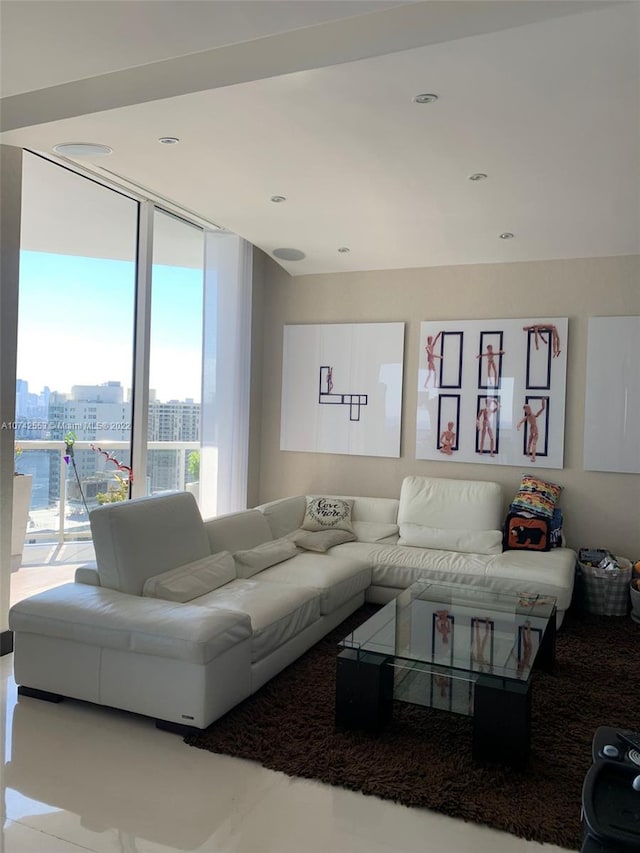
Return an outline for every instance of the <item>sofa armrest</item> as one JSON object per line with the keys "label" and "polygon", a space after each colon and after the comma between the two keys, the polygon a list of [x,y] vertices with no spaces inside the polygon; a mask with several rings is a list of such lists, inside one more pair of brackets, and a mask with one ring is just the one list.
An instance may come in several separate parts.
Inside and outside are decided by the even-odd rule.
{"label": "sofa armrest", "polygon": [[101,586],[100,581],[99,574],[96,568],[89,566],[80,566],[75,570],[74,579],[75,583],[80,583],[95,586]]}
{"label": "sofa armrest", "polygon": [[108,648],[203,664],[207,663],[238,643],[251,637],[251,623],[248,615],[228,610],[213,610],[188,603],[184,604],[126,594],[107,588],[81,584],[69,583],[46,591],[17,603],[10,609],[9,626],[16,634],[16,647],[19,647],[19,633],[33,633]]}

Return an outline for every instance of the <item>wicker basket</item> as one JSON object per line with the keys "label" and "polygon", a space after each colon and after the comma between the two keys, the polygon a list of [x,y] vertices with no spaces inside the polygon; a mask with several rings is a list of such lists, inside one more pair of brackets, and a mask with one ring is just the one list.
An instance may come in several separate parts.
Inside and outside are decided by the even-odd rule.
{"label": "wicker basket", "polygon": [[629,591],[631,595],[631,617],[634,622],[640,623],[640,580],[637,580],[640,576],[635,568],[634,570],[633,577],[629,586]]}
{"label": "wicker basket", "polygon": [[593,614],[609,616],[625,616],[629,613],[630,601],[630,584],[632,573],[632,563],[624,557],[616,557],[614,563],[604,568],[596,567],[577,561],[577,603],[585,610]]}

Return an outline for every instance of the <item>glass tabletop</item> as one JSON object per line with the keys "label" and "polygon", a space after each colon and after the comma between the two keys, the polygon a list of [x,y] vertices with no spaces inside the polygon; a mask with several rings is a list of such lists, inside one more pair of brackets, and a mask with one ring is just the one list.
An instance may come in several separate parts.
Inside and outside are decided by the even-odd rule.
{"label": "glass tabletop", "polygon": [[485,587],[420,581],[412,585],[341,641],[339,646],[390,657],[395,666],[409,666],[454,677],[474,679],[483,673],[520,681],[528,681],[550,617],[555,618],[555,597],[525,593],[510,594],[491,591]]}

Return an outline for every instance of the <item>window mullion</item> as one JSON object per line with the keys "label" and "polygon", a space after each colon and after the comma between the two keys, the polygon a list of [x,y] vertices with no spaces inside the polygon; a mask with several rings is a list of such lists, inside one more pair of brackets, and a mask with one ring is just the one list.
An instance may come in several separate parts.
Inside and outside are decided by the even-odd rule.
{"label": "window mullion", "polygon": [[136,278],[136,313],[134,339],[134,352],[132,410],[131,463],[134,476],[131,492],[132,498],[146,495],[147,463],[147,445],[148,423],[151,308],[151,294],[152,276],[154,205],[149,202],[141,202],[139,208],[138,231],[138,248]]}

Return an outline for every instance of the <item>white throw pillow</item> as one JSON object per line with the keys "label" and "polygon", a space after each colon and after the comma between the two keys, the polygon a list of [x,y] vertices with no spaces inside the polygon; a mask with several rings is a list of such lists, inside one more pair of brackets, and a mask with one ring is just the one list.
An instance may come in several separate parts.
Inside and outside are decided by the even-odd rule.
{"label": "white throw pillow", "polygon": [[322,553],[326,553],[330,548],[356,539],[355,533],[345,530],[335,528],[318,531],[312,531],[300,530],[292,536],[292,540],[299,547],[305,550]]}
{"label": "white throw pillow", "polygon": [[263,570],[293,557],[298,553],[296,546],[290,539],[282,538],[264,543],[248,550],[236,551],[233,556],[236,562],[238,577],[245,579],[249,578]]}
{"label": "white throw pillow", "polygon": [[440,550],[489,555],[502,554],[502,532],[498,530],[484,530],[449,529],[429,527],[410,523],[400,523],[400,532],[399,545],[403,545]]}
{"label": "white throw pillow", "polygon": [[318,531],[328,529],[346,530],[354,533],[351,518],[354,500],[322,496],[320,497],[307,497],[305,514],[302,525],[302,529],[310,531]]}
{"label": "white throw pillow", "polygon": [[228,583],[236,578],[236,568],[233,558],[229,552],[220,552],[149,578],[145,582],[142,593],[144,597],[158,598],[181,603],[189,601],[206,594]]}

